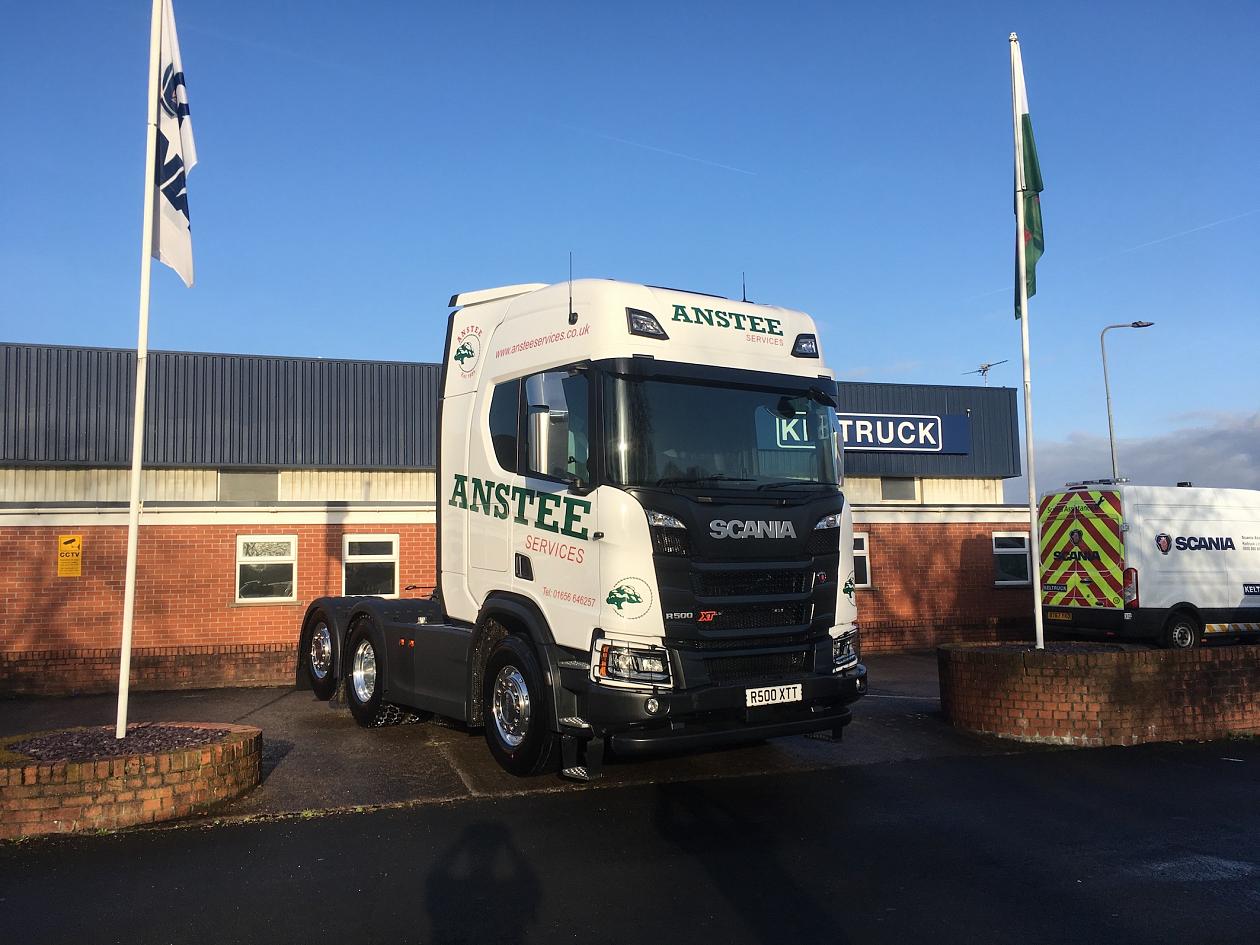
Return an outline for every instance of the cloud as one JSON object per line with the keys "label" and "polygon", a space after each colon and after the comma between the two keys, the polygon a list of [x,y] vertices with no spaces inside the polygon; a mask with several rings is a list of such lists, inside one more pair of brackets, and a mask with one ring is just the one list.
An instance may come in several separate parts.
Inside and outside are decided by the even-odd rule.
{"label": "cloud", "polygon": [[[1179,481],[1191,481],[1198,486],[1260,489],[1260,412],[1249,414],[1209,414],[1201,425],[1184,427],[1160,436],[1118,440],[1117,449],[1120,475],[1137,484],[1174,485]],[[1038,493],[1060,488],[1068,481],[1110,477],[1110,454],[1108,438],[1074,432],[1064,441],[1040,441],[1036,442]],[[1026,500],[1026,479],[1022,476],[1005,482],[1006,501],[1022,503]]]}

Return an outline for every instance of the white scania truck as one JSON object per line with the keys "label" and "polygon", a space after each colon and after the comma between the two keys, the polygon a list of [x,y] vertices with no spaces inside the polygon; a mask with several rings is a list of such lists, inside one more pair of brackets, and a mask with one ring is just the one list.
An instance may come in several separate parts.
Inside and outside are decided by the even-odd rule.
{"label": "white scania truck", "polygon": [[1076,633],[1154,640],[1169,648],[1191,648],[1206,638],[1233,638],[1260,634],[1260,490],[1131,485],[1122,481],[1100,480],[1071,484],[1065,490],[1045,494],[1040,501],[1042,600],[1047,625]]}
{"label": "white scania truck", "polygon": [[568,283],[516,285],[456,295],[447,330],[439,419],[437,590],[431,599],[320,598],[307,609],[297,650],[301,668],[318,697],[328,699],[344,680],[346,699],[358,723],[370,727],[401,721],[418,709],[482,728],[493,757],[513,774],[533,774],[557,764],[567,778],[597,777],[606,747],[622,756],[668,749],[687,750],[818,730],[839,735],[866,686],[853,597],[851,512],[844,499],[834,376],[823,364],[814,322],[801,312],[677,290],[597,279]]}

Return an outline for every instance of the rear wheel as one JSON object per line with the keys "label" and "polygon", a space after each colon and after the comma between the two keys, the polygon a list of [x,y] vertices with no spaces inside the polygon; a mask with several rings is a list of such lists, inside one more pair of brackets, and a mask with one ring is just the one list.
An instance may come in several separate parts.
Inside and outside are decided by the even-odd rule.
{"label": "rear wheel", "polygon": [[1165,647],[1171,649],[1189,649],[1198,645],[1201,639],[1202,627],[1197,618],[1193,615],[1184,611],[1179,611],[1170,616],[1165,628],[1162,642]]}
{"label": "rear wheel", "polygon": [[531,644],[521,637],[507,636],[498,643],[489,658],[483,677],[483,703],[486,739],[492,755],[504,769],[518,776],[535,775],[553,766],[558,738],[551,725],[550,694]]}
{"label": "rear wheel", "polygon": [[347,649],[347,663],[345,683],[346,700],[353,716],[360,726],[371,728],[387,726],[418,720],[411,710],[383,701],[383,693],[386,667],[383,652],[374,640],[371,620],[360,619],[352,632]]}
{"label": "rear wheel", "polygon": [[337,676],[337,648],[335,635],[332,625],[323,611],[315,611],[312,615],[302,654],[306,673],[310,681],[313,692],[318,699],[326,701],[331,698],[336,688]]}

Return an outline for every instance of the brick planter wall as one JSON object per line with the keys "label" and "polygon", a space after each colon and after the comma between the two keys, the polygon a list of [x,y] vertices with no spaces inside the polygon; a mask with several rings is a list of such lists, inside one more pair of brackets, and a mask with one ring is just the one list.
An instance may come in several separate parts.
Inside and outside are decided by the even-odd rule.
{"label": "brick planter wall", "polygon": [[953,644],[937,649],[942,709],[954,727],[1018,740],[1088,746],[1123,745],[1182,740],[1209,740],[1239,733],[1260,734],[1260,646],[1205,647],[1187,651],[1118,649],[1078,644],[1051,644],[1041,652],[1013,645],[992,647]]}
{"label": "brick planter wall", "polygon": [[[259,728],[223,723],[161,723],[173,727],[227,729],[229,734],[204,746],[161,753],[136,755],[92,762],[12,762],[0,764],[0,839],[121,827],[185,817],[247,792],[259,783],[262,739]],[[33,733],[5,738],[7,744],[28,739]]]}

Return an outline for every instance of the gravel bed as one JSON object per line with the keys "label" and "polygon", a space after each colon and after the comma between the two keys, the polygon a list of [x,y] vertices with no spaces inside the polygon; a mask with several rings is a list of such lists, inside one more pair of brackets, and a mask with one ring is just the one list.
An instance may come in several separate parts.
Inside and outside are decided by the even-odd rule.
{"label": "gravel bed", "polygon": [[116,739],[114,726],[66,730],[40,734],[24,740],[10,743],[6,746],[8,751],[24,755],[36,761],[43,762],[100,760],[138,754],[150,754],[198,747],[214,741],[228,734],[228,729],[178,727],[156,723],[136,723],[128,726],[125,739]]}

